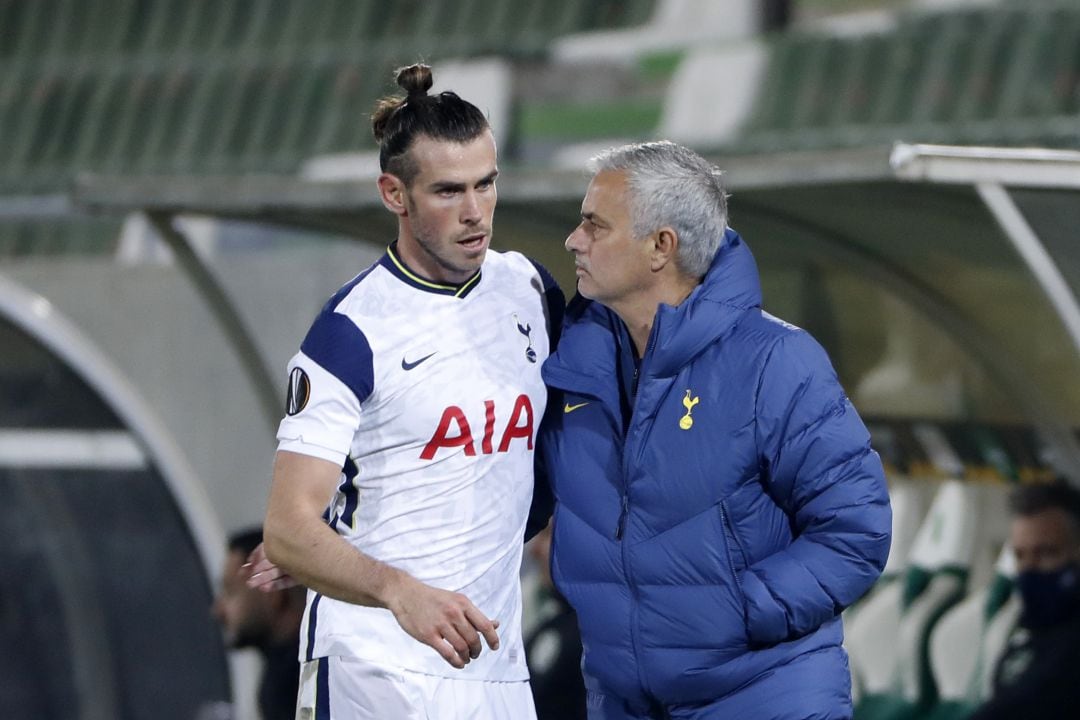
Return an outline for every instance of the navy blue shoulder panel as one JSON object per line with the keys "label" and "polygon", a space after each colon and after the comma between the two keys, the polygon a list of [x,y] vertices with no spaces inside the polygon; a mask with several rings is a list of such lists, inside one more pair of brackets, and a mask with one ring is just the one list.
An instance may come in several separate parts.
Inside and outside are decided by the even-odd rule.
{"label": "navy blue shoulder panel", "polygon": [[373,355],[368,341],[362,330],[346,316],[335,311],[337,304],[374,268],[370,268],[345,286],[333,296],[313,323],[301,346],[301,351],[350,388],[361,404],[373,391]]}
{"label": "navy blue shoulder panel", "polygon": [[557,346],[561,332],[566,306],[565,296],[560,287],[547,269],[536,261],[530,258],[530,261],[539,273],[542,283],[549,315],[549,329],[550,348],[553,352]]}

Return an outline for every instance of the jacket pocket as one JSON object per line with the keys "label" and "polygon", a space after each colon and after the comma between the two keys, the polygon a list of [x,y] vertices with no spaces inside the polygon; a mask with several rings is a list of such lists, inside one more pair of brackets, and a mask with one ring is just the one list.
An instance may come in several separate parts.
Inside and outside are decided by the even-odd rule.
{"label": "jacket pocket", "polygon": [[748,566],[747,555],[743,546],[734,529],[726,501],[720,501],[719,509],[728,559],[732,571],[737,581],[741,572]]}
{"label": "jacket pocket", "polygon": [[743,585],[743,574],[748,564],[745,550],[735,531],[726,502],[721,501],[718,506],[724,538],[724,543],[729,567],[742,612],[743,640],[746,647],[750,647],[750,635],[746,595]]}

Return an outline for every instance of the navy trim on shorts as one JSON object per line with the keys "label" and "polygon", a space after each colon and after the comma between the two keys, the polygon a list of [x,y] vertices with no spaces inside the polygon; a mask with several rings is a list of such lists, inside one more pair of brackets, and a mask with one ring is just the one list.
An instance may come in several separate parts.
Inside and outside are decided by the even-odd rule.
{"label": "navy trim on shorts", "polygon": [[315,720],[331,720],[330,707],[328,675],[328,657],[322,657],[318,659],[316,686]]}
{"label": "navy trim on shorts", "polygon": [[316,636],[317,614],[317,610],[322,594],[316,593],[312,601],[309,611],[307,641],[307,647],[305,657],[306,661],[313,661],[313,656]]}

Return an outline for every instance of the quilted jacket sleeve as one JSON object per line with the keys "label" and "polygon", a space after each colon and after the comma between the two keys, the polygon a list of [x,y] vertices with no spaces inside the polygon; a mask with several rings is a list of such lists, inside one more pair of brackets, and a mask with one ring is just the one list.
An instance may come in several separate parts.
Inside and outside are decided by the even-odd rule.
{"label": "quilted jacket sleeve", "polygon": [[869,433],[841,388],[826,353],[805,331],[794,331],[780,338],[772,348],[761,375],[756,400],[758,449],[766,490],[789,517],[795,540],[786,548],[752,564],[743,572],[742,583],[747,602],[747,619],[751,643],[770,644],[811,633],[865,593],[879,576],[887,558],[891,536],[891,512],[883,469],[878,455],[871,449]]}

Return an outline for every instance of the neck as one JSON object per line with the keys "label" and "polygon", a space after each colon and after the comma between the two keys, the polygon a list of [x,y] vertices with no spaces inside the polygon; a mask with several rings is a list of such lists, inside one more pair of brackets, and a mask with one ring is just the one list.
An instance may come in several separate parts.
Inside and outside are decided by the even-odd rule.
{"label": "neck", "polygon": [[650,292],[646,292],[620,303],[614,304],[611,308],[626,325],[638,358],[644,357],[655,318],[660,305],[665,304],[676,307],[682,303],[699,283],[698,279],[680,278],[679,280],[656,288]]}
{"label": "neck", "polygon": [[412,273],[419,275],[424,280],[435,284],[458,286],[466,282],[475,272],[465,273],[456,272],[444,267],[434,260],[413,236],[404,229],[400,229],[396,248],[398,257]]}

